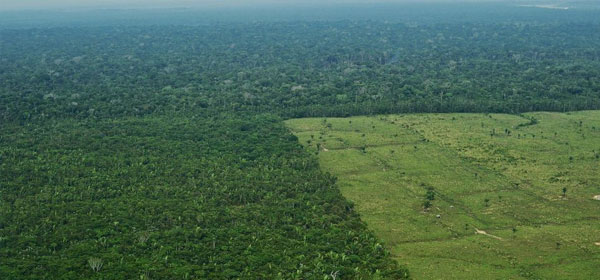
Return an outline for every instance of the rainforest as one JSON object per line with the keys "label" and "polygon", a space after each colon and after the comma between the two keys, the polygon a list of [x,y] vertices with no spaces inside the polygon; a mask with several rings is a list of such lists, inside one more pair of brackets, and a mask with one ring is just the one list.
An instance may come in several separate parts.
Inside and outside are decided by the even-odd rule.
{"label": "rainforest", "polygon": [[594,279],[600,262],[600,38],[600,7],[592,1],[505,2],[345,3],[333,2],[324,4],[274,4],[181,8],[146,8],[0,9],[0,279]]}

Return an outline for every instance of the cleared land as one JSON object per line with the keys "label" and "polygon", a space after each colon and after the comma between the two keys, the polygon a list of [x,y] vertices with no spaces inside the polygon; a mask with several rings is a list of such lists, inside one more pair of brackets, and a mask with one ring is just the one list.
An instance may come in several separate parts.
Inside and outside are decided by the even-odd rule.
{"label": "cleared land", "polygon": [[568,113],[530,113],[521,115],[489,114],[435,114],[391,115],[372,117],[292,119],[286,123],[306,148],[318,154],[321,167],[336,176],[342,193],[351,201],[372,230],[385,241],[399,263],[406,264],[415,279],[597,279],[600,265],[600,201],[593,198],[600,193],[600,110]]}

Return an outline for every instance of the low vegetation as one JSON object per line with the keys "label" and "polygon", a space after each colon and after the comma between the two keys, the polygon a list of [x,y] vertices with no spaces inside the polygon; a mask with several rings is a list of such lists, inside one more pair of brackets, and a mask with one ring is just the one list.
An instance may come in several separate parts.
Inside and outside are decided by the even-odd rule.
{"label": "low vegetation", "polygon": [[336,176],[343,195],[354,202],[362,218],[388,246],[399,263],[406,264],[416,279],[468,278],[495,279],[595,279],[600,261],[598,201],[592,198],[600,193],[600,111],[569,113],[528,113],[521,116],[497,114],[439,114],[387,115],[371,117],[297,119],[286,121],[307,150],[318,155],[322,168]]}

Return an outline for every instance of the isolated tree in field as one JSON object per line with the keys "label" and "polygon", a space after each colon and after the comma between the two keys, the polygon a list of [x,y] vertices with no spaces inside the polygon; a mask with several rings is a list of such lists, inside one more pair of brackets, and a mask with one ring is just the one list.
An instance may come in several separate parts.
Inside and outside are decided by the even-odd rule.
{"label": "isolated tree in field", "polygon": [[427,210],[432,206],[432,202],[435,198],[435,193],[433,188],[429,186],[425,195],[425,200],[423,204],[424,209]]}
{"label": "isolated tree in field", "polygon": [[432,205],[431,201],[427,200],[425,200],[423,204],[424,211],[425,209],[426,211],[429,210],[429,209]]}
{"label": "isolated tree in field", "polygon": [[427,192],[426,193],[426,197],[425,195],[426,200],[432,201],[435,200],[435,193],[433,189],[434,188],[428,188]]}
{"label": "isolated tree in field", "polygon": [[490,198],[489,200],[489,198],[485,198],[484,201],[485,207],[489,207]]}
{"label": "isolated tree in field", "polygon": [[563,187],[562,190],[562,194],[563,198],[566,197],[567,188],[565,187]]}

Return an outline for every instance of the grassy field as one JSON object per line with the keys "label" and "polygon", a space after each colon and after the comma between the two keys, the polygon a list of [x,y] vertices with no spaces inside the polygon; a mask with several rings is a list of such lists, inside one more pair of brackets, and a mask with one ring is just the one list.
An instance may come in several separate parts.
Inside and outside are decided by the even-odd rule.
{"label": "grassy field", "polygon": [[388,246],[399,263],[407,265],[415,279],[600,279],[600,202],[593,197],[600,194],[600,110],[568,113],[529,113],[521,115],[489,114],[435,114],[391,115],[371,117],[292,119],[286,123],[306,148],[318,154],[321,168],[338,177],[338,184],[343,194],[352,201],[365,222]]}

